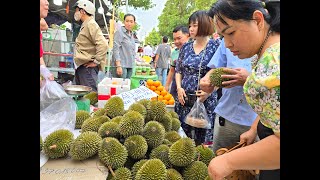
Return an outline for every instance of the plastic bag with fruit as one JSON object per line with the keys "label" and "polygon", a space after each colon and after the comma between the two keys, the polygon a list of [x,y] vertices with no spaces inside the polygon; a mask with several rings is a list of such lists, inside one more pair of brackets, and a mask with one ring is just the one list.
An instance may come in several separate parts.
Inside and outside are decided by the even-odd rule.
{"label": "plastic bag with fruit", "polygon": [[211,129],[211,124],[209,120],[209,118],[207,114],[206,109],[204,105],[200,100],[199,97],[197,100],[190,111],[187,115],[185,119],[184,120],[185,123],[193,127],[207,129]]}

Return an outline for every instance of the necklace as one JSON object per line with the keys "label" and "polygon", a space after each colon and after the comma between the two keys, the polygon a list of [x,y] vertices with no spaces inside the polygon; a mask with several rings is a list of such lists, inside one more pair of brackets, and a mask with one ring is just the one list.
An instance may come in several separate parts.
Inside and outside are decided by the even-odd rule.
{"label": "necklace", "polygon": [[258,59],[263,48],[270,35],[272,31],[270,30],[269,30],[266,37],[263,42],[258,52],[258,53],[253,56],[252,62],[251,65],[252,63],[252,68],[255,67],[258,61]]}

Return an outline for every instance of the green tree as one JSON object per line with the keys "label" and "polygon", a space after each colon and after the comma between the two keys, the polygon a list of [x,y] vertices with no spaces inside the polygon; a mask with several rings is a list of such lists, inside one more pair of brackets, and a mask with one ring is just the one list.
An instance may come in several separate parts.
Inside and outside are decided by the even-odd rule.
{"label": "green tree", "polygon": [[167,1],[161,15],[158,17],[159,21],[158,27],[160,35],[164,35],[170,37],[171,40],[172,38],[172,31],[176,26],[180,25],[184,25],[188,27],[188,20],[190,15],[197,10],[208,10],[216,0],[167,0]]}
{"label": "green tree", "polygon": [[158,33],[154,27],[152,30],[145,39],[145,44],[151,43],[149,44],[154,45],[161,43],[162,38],[159,33],[159,31]]}
{"label": "green tree", "polygon": [[[147,10],[155,6],[156,5],[152,3],[152,0],[128,0],[128,6],[133,7],[135,9],[142,8],[143,10]],[[121,5],[120,6],[122,5],[120,4],[121,0],[114,0],[114,4],[117,6]]]}

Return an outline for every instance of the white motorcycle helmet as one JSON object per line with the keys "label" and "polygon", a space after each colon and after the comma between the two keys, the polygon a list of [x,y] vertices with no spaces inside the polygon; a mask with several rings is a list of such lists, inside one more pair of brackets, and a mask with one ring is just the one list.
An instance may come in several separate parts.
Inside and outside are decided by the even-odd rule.
{"label": "white motorcycle helmet", "polygon": [[74,4],[73,8],[77,8],[76,7],[84,9],[86,12],[92,15],[96,14],[95,13],[96,8],[95,8],[94,4],[91,1],[87,0],[79,0]]}

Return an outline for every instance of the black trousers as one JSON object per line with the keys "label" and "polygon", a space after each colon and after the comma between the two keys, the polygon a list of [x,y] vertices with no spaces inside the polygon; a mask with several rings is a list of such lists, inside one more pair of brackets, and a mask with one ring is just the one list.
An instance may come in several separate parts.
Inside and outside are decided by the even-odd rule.
{"label": "black trousers", "polygon": [[[280,180],[280,169],[276,169],[278,170],[260,170],[259,180]],[[272,129],[269,128],[265,126],[259,121],[257,128],[258,135],[260,139],[260,140],[266,137],[274,134],[272,130]]]}
{"label": "black trousers", "polygon": [[86,67],[82,65],[78,67],[75,72],[75,81],[76,85],[82,85],[91,87],[93,91],[97,92],[97,77],[99,69],[96,65],[96,67],[90,67],[86,68]]}

